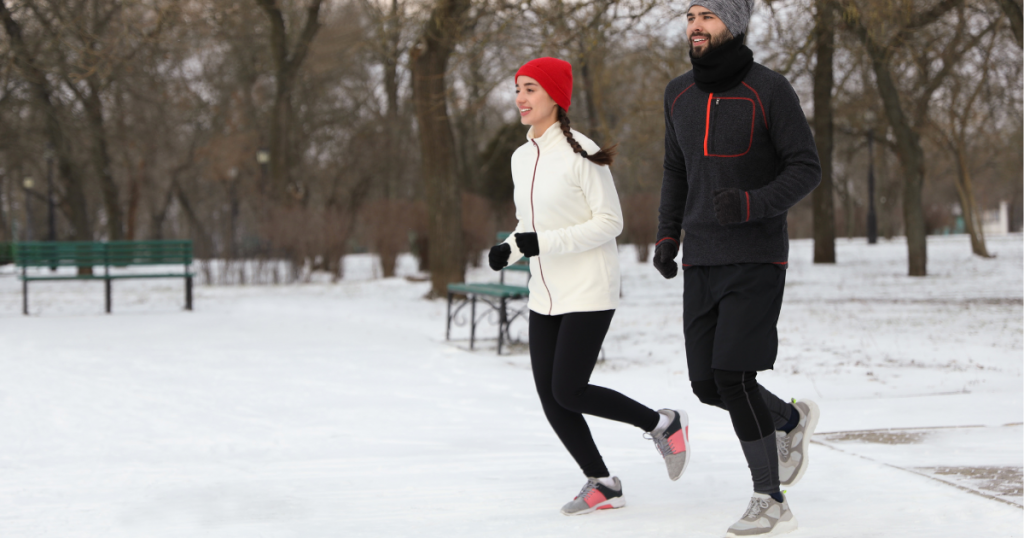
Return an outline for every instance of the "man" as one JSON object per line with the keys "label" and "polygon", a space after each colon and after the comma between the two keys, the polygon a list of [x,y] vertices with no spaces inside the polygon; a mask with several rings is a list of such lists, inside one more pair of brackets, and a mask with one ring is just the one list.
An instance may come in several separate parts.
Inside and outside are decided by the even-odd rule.
{"label": "man", "polygon": [[726,536],[766,536],[795,530],[797,523],[779,486],[796,484],[807,467],[807,446],[818,418],[817,405],[806,400],[788,404],[758,385],[756,372],[773,368],[778,346],[776,326],[781,307],[788,255],[787,211],[820,183],[820,167],[812,135],[792,85],[782,76],[757,63],[743,42],[755,0],[692,0],[687,13],[687,33],[693,70],[669,82],[665,96],[666,139],[663,182],[654,265],[665,278],[673,278],[679,270],[674,260],[681,245],[684,271],[684,335],[691,387],[701,402],[728,410],[752,474],[755,490],[744,516],[730,527]]}

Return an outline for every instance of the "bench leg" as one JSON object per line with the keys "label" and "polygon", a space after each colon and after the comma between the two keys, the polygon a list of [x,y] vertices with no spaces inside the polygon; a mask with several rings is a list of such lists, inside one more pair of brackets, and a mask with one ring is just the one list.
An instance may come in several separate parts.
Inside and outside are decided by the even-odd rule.
{"label": "bench leg", "polygon": [[192,300],[192,293],[193,281],[191,276],[187,276],[185,280],[185,309],[189,311],[193,311]]}
{"label": "bench leg", "polygon": [[507,303],[507,298],[502,297],[500,301],[499,320],[499,326],[498,339],[497,354],[501,355],[504,338],[507,328],[507,313],[506,309]]}
{"label": "bench leg", "polygon": [[475,311],[476,313],[476,296],[474,293],[471,298],[471,325],[470,346],[470,350],[473,350],[475,338],[476,318]]}
{"label": "bench leg", "polygon": [[107,314],[111,314],[111,309],[112,297],[111,288],[112,288],[110,279],[105,279],[105,309]]}
{"label": "bench leg", "polygon": [[451,313],[452,302],[453,294],[450,292],[448,292],[447,297],[447,313],[446,336],[446,341],[450,340],[450,330],[452,318]]}
{"label": "bench leg", "polygon": [[23,279],[23,315],[28,315],[28,281]]}

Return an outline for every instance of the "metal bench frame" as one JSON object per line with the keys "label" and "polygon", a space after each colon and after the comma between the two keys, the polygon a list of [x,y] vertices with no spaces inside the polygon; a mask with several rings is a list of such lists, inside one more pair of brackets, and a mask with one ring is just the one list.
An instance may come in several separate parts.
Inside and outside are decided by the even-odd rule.
{"label": "metal bench frame", "polygon": [[[474,349],[476,328],[478,324],[493,314],[497,314],[498,333],[497,338],[497,354],[500,355],[506,342],[514,343],[508,328],[516,319],[528,317],[528,307],[525,303],[518,307],[518,301],[529,298],[529,289],[524,286],[514,286],[505,284],[505,271],[530,273],[528,261],[524,258],[513,264],[508,265],[500,271],[499,283],[450,283],[447,288],[448,303],[447,312],[446,340],[450,340],[451,329],[453,322],[458,326],[464,326],[467,322],[464,316],[460,317],[465,307],[469,304],[470,350]],[[478,301],[490,307],[482,313],[478,315],[476,306]],[[502,242],[509,234],[505,232],[498,232],[497,239]],[[458,295],[462,300],[454,300]]]}
{"label": "metal bench frame", "polygon": [[[19,276],[23,284],[23,314],[28,316],[28,282],[33,281],[87,280],[103,280],[105,284],[105,311],[109,314],[112,310],[112,281],[122,279],[151,278],[185,278],[185,310],[192,310],[193,274],[188,271],[193,259],[191,241],[164,240],[160,241],[63,242],[24,242],[12,244],[14,264],[21,269]],[[88,267],[103,266],[103,275],[88,274],[84,275],[28,275],[28,267],[48,267],[55,269],[60,266]],[[111,268],[147,265],[172,265],[181,264],[185,267],[182,273],[111,274]]]}

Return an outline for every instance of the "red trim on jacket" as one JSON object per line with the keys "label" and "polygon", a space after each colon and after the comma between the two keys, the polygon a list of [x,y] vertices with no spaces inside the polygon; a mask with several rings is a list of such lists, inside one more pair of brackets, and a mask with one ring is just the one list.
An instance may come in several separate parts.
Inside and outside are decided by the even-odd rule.
{"label": "red trim on jacket", "polygon": [[711,102],[710,97],[708,104],[708,111],[706,119],[706,126],[704,150],[704,156],[727,158],[732,158],[744,156],[751,150],[752,146],[756,113],[753,100],[745,97],[720,97],[716,100],[745,100],[750,102],[752,109],[750,138],[747,149],[743,153],[730,155],[712,154],[708,154],[707,144],[709,133],[709,125]]}
{"label": "red trim on jacket", "polygon": [[752,91],[757,99],[759,105],[761,109],[764,122],[766,129],[768,128],[767,117],[764,110],[763,105],[759,97],[759,93],[755,90],[749,85],[744,82],[742,82],[743,85]]}
{"label": "red trim on jacket", "polygon": [[[537,157],[533,174],[531,181],[531,192],[530,196],[531,206],[531,217],[534,233],[537,233],[535,221],[534,196],[534,188],[537,168],[539,164],[540,153],[540,149],[535,140],[531,140],[537,150]],[[549,297],[549,311],[548,315],[550,315],[553,310],[553,299],[545,280],[541,261],[538,253],[537,259],[539,270],[542,282]],[[539,236],[538,238],[538,247],[539,245]]]}
{"label": "red trim on jacket", "polygon": [[749,191],[744,191],[744,192],[746,199],[746,217],[745,221],[749,221],[750,219],[750,198]]}
{"label": "red trim on jacket", "polygon": [[656,247],[666,240],[670,240],[674,242],[677,246],[679,245],[679,241],[671,237],[665,237],[660,240],[656,242]]}
{"label": "red trim on jacket", "polygon": [[708,149],[709,122],[710,120],[711,104],[713,96],[713,93],[710,93],[707,104],[706,115],[705,135],[704,140],[704,156],[709,156]]}
{"label": "red trim on jacket", "polygon": [[677,95],[673,101],[672,105],[670,108],[670,115],[675,112],[674,111],[674,107],[677,100],[687,91],[695,85],[695,83],[691,83],[691,85],[687,87],[681,92]]}

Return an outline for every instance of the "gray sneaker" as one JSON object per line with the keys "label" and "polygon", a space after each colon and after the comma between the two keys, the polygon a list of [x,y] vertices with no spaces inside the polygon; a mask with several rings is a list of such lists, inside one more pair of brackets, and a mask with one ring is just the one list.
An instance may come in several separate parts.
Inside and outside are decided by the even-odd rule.
{"label": "gray sneaker", "polygon": [[732,538],[752,536],[771,536],[791,532],[797,528],[797,522],[790,509],[786,499],[781,504],[768,495],[754,493],[742,518],[732,525],[726,533],[726,538]]}
{"label": "gray sneaker", "polygon": [[599,510],[620,508],[626,505],[620,480],[616,477],[612,477],[615,488],[606,487],[595,478],[588,478],[588,481],[577,496],[573,500],[562,507],[561,512],[565,515],[583,515]]}
{"label": "gray sneaker", "polygon": [[690,447],[688,435],[688,417],[685,411],[678,411],[667,409],[662,409],[657,412],[671,419],[669,425],[663,430],[656,429],[650,433],[650,437],[654,442],[657,449],[664,459],[670,479],[674,481],[678,479],[687,467],[690,455]]}
{"label": "gray sneaker", "polygon": [[818,407],[813,401],[807,400],[794,401],[793,405],[799,413],[799,421],[796,427],[788,433],[776,430],[779,465],[779,474],[781,486],[791,486],[797,483],[802,477],[808,466],[808,452],[809,444],[817,424],[820,413]]}

